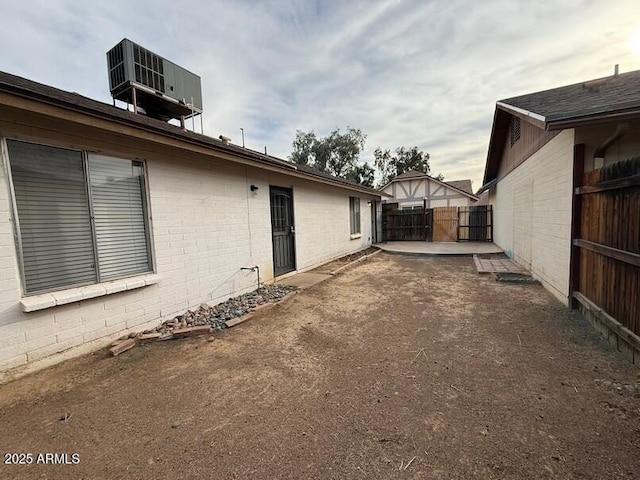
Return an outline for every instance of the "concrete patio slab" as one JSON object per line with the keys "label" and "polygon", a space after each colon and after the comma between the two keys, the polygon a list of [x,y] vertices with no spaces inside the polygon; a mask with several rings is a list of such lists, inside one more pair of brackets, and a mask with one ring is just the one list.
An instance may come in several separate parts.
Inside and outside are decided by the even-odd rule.
{"label": "concrete patio slab", "polygon": [[504,253],[501,248],[492,243],[486,242],[434,242],[412,241],[392,241],[384,243],[376,244],[375,246],[389,253],[394,253],[420,255],[448,255],[471,256],[475,254],[485,254]]}

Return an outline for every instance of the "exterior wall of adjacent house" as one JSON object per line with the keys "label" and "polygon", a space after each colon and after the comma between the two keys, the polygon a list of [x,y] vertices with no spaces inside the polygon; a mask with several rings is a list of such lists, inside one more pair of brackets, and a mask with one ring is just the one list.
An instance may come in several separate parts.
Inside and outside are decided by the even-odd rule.
{"label": "exterior wall of adjacent house", "polygon": [[[15,235],[6,150],[0,167],[0,377],[15,376],[100,347],[126,332],[144,330],[206,301],[213,304],[256,288],[256,274],[239,268],[258,265],[263,283],[273,280],[273,267],[269,185],[293,188],[297,271],[304,270],[371,245],[371,210],[366,203],[378,197],[228,161],[180,148],[160,145],[150,140],[101,131],[83,125],[47,122],[45,118],[6,116],[0,108],[0,137],[16,138],[76,149],[86,149],[118,157],[141,160],[145,163],[149,204],[151,215],[152,249],[156,271],[149,274],[89,287],[70,289],[43,295],[43,307],[49,300],[69,303],[25,313]],[[361,236],[350,235],[349,196],[360,197]],[[109,290],[125,290],[82,300],[95,295],[96,289],[103,293]],[[257,194],[249,191],[252,184],[258,186]]]}
{"label": "exterior wall of adjacent house", "polygon": [[393,181],[382,189],[383,192],[393,196],[385,199],[386,203],[398,203],[399,209],[423,205],[426,198],[426,208],[464,206],[473,203],[469,197],[452,188],[449,188],[439,183],[427,178],[416,178],[403,180]]}
{"label": "exterior wall of adjacent house", "polygon": [[585,172],[587,172],[621,161],[640,155],[640,121],[626,122],[628,126],[627,132],[611,145],[607,149],[603,159],[598,159],[594,158],[596,151],[611,135],[615,133],[617,127],[616,123],[603,124],[586,127],[581,127],[576,129],[576,144],[585,144]]}
{"label": "exterior wall of adjacent house", "polygon": [[563,303],[568,305],[573,167],[574,129],[569,129],[561,132],[499,181],[489,194],[494,213],[494,241],[511,257],[521,264]]}

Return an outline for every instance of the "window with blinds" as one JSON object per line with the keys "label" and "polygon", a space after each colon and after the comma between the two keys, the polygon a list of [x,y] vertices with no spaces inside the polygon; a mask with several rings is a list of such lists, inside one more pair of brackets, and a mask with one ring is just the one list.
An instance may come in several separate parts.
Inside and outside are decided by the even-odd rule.
{"label": "window with blinds", "polygon": [[151,271],[147,215],[145,201],[145,187],[142,163],[59,148],[11,140],[7,140],[7,145],[15,198],[16,219],[25,293],[36,293],[89,284]]}
{"label": "window with blinds", "polygon": [[360,208],[360,198],[356,197],[349,197],[350,203],[350,231],[351,235],[357,234],[361,233]]}
{"label": "window with blinds", "polygon": [[95,228],[95,238],[100,278],[104,280],[150,271],[146,225],[145,219],[143,171],[142,162],[124,161],[120,159],[90,154],[88,160],[90,176],[90,186]]}

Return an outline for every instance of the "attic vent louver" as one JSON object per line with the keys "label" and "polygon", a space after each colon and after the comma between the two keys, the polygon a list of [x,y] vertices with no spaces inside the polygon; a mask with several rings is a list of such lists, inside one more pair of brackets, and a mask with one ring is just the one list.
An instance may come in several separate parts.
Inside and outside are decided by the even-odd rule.
{"label": "attic vent louver", "polygon": [[521,132],[521,123],[520,118],[512,116],[510,122],[509,130],[510,134],[510,145],[511,147],[519,140]]}

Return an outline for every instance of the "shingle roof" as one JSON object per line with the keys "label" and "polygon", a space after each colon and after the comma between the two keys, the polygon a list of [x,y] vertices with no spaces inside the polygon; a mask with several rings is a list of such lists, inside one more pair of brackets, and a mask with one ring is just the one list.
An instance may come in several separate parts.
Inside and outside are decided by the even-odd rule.
{"label": "shingle roof", "polygon": [[626,121],[640,118],[640,70],[638,70],[543,91],[514,97],[497,102],[495,110],[482,188],[478,192],[484,191],[492,185],[498,174],[504,146],[508,136],[510,117],[515,115],[549,132],[610,121]]}
{"label": "shingle roof", "polygon": [[218,139],[182,129],[174,125],[142,115],[138,114],[70,92],[59,89],[4,72],[0,71],[0,92],[5,92],[65,108],[112,121],[152,131],[156,133],[176,138],[188,143],[194,143],[218,152],[222,152],[261,164],[283,168],[283,173],[296,171],[312,179],[318,178],[376,195],[381,195],[379,191],[361,185],[346,179],[333,176],[306,166],[294,164],[288,161],[238,146],[224,143]]}
{"label": "shingle roof", "polygon": [[444,182],[454,187],[469,193],[473,194],[472,185],[472,183],[470,179],[466,179],[462,180],[450,181],[446,181]]}
{"label": "shingle roof", "polygon": [[398,180],[412,178],[425,177],[430,176],[426,174],[418,171],[413,170],[409,170],[397,176],[392,179],[393,180]]}
{"label": "shingle roof", "polygon": [[548,122],[573,118],[600,113],[605,113],[640,106],[640,71],[634,71],[575,84],[506,99],[499,102],[519,108],[540,115]]}

